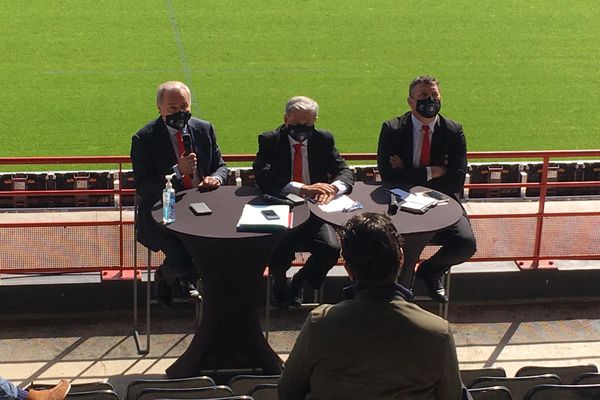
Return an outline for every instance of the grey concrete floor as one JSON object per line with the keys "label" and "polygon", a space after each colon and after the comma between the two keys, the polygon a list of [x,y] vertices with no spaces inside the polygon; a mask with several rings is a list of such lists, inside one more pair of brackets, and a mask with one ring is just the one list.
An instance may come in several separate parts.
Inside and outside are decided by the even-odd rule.
{"label": "grey concrete floor", "polygon": [[[55,382],[61,378],[68,378],[74,382],[110,381],[122,395],[128,382],[140,376],[162,376],[165,370],[186,348],[194,335],[194,309],[183,306],[172,311],[153,308],[153,328],[150,353],[145,356],[138,356],[132,335],[132,319],[129,313],[61,315],[24,315],[17,318],[0,317],[0,374],[22,386],[29,382]],[[461,368],[466,369],[487,366],[502,366],[510,377],[523,365],[553,365],[600,364],[600,297],[577,302],[565,300],[548,303],[496,304],[451,304],[449,318],[455,330],[455,339]],[[278,311],[271,312],[272,330],[269,340],[272,347],[286,359],[309,309]]]}

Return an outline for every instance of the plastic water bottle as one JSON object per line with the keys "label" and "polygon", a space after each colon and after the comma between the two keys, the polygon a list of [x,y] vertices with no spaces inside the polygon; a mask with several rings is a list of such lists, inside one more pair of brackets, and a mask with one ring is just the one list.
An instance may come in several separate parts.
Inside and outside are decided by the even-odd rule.
{"label": "plastic water bottle", "polygon": [[175,191],[172,186],[171,180],[175,174],[170,175],[165,175],[166,182],[165,187],[162,193],[163,213],[163,224],[167,224],[171,223],[175,221]]}

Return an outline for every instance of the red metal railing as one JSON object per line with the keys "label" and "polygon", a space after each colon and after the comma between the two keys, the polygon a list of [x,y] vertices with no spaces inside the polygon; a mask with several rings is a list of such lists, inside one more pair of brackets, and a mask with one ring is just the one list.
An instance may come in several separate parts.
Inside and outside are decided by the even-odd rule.
{"label": "red metal railing", "polygon": [[[591,211],[546,212],[548,188],[580,187],[600,187],[600,181],[572,182],[548,182],[547,178],[551,159],[560,158],[580,159],[589,157],[600,158],[600,150],[573,150],[569,151],[481,152],[468,152],[468,160],[495,159],[511,160],[520,159],[541,159],[543,164],[539,183],[491,183],[468,184],[464,187],[472,189],[539,188],[538,212],[470,214],[471,220],[477,224],[496,220],[501,222],[508,219],[523,220],[525,224],[525,229],[529,229],[528,220],[535,219],[534,238],[532,251],[507,255],[487,253],[477,254],[472,259],[478,261],[506,261],[521,260],[521,268],[541,268],[546,260],[562,259],[585,260],[600,259],[600,237],[592,232],[592,240],[598,239],[596,243],[591,243],[583,252],[564,254],[543,254],[544,228],[545,220],[551,218],[583,218],[592,222],[592,228],[600,226],[600,207]],[[123,213],[132,211],[123,208],[122,201],[116,201],[117,216],[114,220],[104,221],[9,221],[0,214],[0,236],[10,236],[14,230],[18,230],[17,234],[31,230],[47,228],[57,231],[71,227],[100,229],[113,226],[118,229],[118,260],[103,262],[91,266],[69,265],[47,267],[37,265],[20,267],[18,256],[15,260],[14,251],[27,252],[33,250],[27,243],[16,245],[0,251],[0,273],[30,273],[100,271],[108,269],[127,270],[133,266],[126,251],[133,243],[133,237],[129,242],[125,236],[131,236],[133,222],[131,218],[125,218]],[[64,165],[77,164],[114,165],[119,177],[123,176],[123,166],[130,163],[130,158],[124,156],[108,157],[94,156],[92,157],[16,157],[12,158],[0,157],[0,165]],[[0,191],[0,196],[112,195],[121,199],[126,195],[133,195],[134,189],[123,189],[123,183],[113,189],[33,190],[12,190]],[[376,153],[348,153],[343,156],[349,161],[372,161],[376,159]],[[254,159],[254,154],[224,155],[226,162],[248,162]],[[492,230],[484,227],[481,232],[476,232],[479,241],[485,241],[483,236]],[[3,215],[19,215],[20,209],[15,209]],[[80,237],[69,239],[74,243],[81,243]],[[566,229],[562,241],[568,242]],[[2,241],[5,245],[9,238],[5,237]],[[529,261],[531,265],[525,265],[523,261]],[[55,235],[60,238],[60,232]]]}

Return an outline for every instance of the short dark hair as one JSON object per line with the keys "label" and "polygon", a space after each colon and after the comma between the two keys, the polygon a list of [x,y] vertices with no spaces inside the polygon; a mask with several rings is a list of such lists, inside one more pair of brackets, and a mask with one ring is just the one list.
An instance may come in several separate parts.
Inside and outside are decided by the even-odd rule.
{"label": "short dark hair", "polygon": [[410,83],[409,88],[409,97],[412,97],[412,91],[414,87],[420,84],[434,84],[439,87],[439,82],[435,77],[426,75],[423,75],[416,78]]}
{"label": "short dark hair", "polygon": [[343,226],[340,232],[340,239],[343,257],[355,280],[365,282],[392,281],[396,279],[403,260],[402,239],[388,216],[380,213],[367,212],[353,217]]}

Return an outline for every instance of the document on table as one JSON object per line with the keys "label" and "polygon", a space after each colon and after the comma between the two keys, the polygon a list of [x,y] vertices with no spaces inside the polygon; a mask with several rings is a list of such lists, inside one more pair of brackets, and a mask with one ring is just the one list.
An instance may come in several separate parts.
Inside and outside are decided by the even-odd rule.
{"label": "document on table", "polygon": [[398,188],[387,190],[402,200],[399,204],[400,209],[408,212],[415,213],[424,213],[430,208],[434,207],[438,202],[437,200],[427,196],[425,196],[421,193],[415,194],[408,192]]}
{"label": "document on table", "polygon": [[327,212],[345,212],[350,211],[356,209],[357,202],[356,202],[346,195],[337,196],[327,204],[322,204],[318,206],[322,211]]}
{"label": "document on table", "polygon": [[[257,205],[245,204],[240,218],[236,227],[238,231],[247,232],[271,232],[281,230],[288,229],[292,226],[293,218],[293,214],[290,210],[290,205]],[[267,219],[262,212],[267,210],[272,210],[280,218],[274,219]]]}

